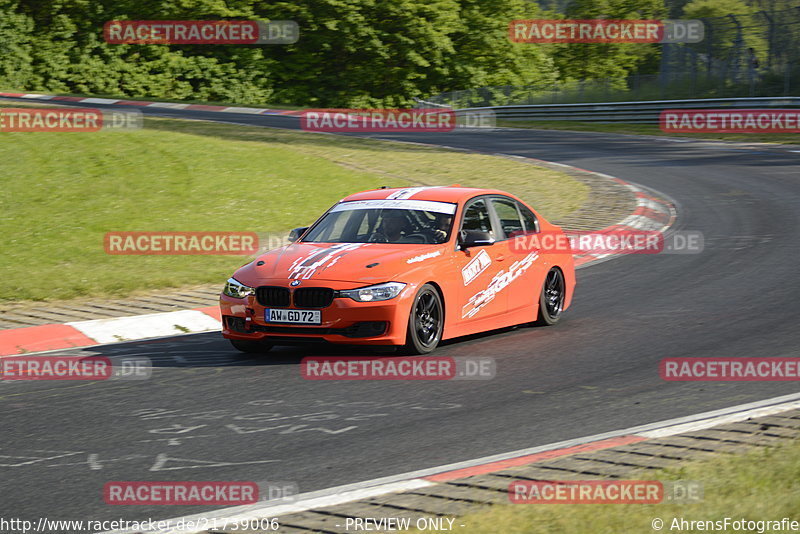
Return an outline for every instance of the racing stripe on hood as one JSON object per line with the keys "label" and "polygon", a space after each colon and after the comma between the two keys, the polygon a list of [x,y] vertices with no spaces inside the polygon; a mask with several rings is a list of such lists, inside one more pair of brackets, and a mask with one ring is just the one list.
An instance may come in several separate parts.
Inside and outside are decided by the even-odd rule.
{"label": "racing stripe on hood", "polygon": [[366,245],[366,243],[345,243],[341,244],[335,244],[330,247],[317,250],[306,256],[295,260],[288,268],[289,274],[288,278],[293,279],[307,279],[311,278],[316,274],[337,263],[340,258],[351,251]]}

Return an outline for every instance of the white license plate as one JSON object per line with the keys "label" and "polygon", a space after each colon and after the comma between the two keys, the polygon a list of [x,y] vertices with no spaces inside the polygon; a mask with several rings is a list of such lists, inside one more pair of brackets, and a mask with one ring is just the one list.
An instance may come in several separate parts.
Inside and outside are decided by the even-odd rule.
{"label": "white license plate", "polygon": [[321,324],[321,310],[302,310],[280,309],[265,309],[265,322],[270,323],[308,324],[317,325]]}

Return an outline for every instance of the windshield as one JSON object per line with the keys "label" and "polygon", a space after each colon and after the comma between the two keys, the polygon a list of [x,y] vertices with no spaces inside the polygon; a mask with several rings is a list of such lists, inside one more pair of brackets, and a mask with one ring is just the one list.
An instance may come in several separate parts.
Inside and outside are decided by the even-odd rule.
{"label": "windshield", "polygon": [[342,202],[330,210],[311,230],[302,241],[306,242],[333,243],[379,243],[434,244],[446,242],[450,237],[456,205],[451,203],[410,200],[369,200],[361,201]]}

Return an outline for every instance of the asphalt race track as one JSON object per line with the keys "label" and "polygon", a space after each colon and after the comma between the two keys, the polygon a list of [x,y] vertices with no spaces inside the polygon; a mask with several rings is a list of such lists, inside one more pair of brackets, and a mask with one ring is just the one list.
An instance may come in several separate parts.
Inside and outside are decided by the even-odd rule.
{"label": "asphalt race track", "polygon": [[[659,378],[658,363],[663,357],[700,356],[737,357],[800,356],[800,284],[796,283],[800,239],[800,155],[786,147],[744,146],[604,134],[500,129],[495,131],[380,136],[540,158],[602,172],[653,188],[671,197],[680,208],[677,229],[703,231],[706,251],[697,255],[632,255],[579,270],[576,298],[561,324],[553,328],[523,328],[447,343],[436,354],[443,356],[493,356],[497,362],[496,379],[483,381],[349,382],[302,380],[298,361],[309,354],[344,354],[343,349],[283,348],[260,360],[239,355],[216,333],[59,352],[65,354],[149,357],[155,367],[152,379],[143,381],[57,382],[1,382],[3,435],[0,462],[4,515],[33,519],[43,515],[53,519],[163,519],[213,509],[182,506],[107,506],[101,497],[104,482],[134,480],[235,480],[293,482],[304,492],[564,440],[797,392],[792,382],[665,382]],[[297,118],[145,109],[146,114],[297,128]],[[297,227],[313,220],[295,220]]]}

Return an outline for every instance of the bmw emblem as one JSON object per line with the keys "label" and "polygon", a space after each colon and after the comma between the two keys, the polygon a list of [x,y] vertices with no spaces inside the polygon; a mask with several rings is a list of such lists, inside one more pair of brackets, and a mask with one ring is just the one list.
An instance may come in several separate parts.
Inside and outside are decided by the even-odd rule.
{"label": "bmw emblem", "polygon": [[294,287],[300,285],[300,280],[294,280],[290,282],[290,286]]}

